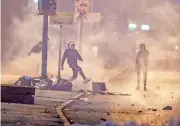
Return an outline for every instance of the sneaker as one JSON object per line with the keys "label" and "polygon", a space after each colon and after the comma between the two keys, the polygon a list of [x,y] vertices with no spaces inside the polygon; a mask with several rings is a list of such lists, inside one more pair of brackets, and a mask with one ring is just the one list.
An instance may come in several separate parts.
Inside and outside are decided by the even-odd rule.
{"label": "sneaker", "polygon": [[83,82],[83,83],[87,83],[92,80],[90,78],[86,78]]}
{"label": "sneaker", "polygon": [[147,91],[147,89],[148,88],[144,87],[144,91]]}
{"label": "sneaker", "polygon": [[137,85],[136,90],[140,90],[140,86],[138,86]]}

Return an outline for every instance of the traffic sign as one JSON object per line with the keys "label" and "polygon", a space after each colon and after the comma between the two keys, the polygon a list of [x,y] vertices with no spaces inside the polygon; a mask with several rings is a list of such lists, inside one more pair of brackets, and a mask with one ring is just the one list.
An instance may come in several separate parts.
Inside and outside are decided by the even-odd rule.
{"label": "traffic sign", "polygon": [[39,12],[38,15],[45,15],[43,14],[51,15],[55,15],[56,13],[56,0],[38,0],[38,8]]}
{"label": "traffic sign", "polygon": [[[102,17],[101,13],[87,13],[83,18],[83,22],[96,23],[100,22],[102,18]],[[74,14],[74,22],[78,22],[79,21],[79,17],[78,19],[76,14]]]}
{"label": "traffic sign", "polygon": [[73,24],[73,17],[74,13],[72,12],[56,12],[56,15],[50,16],[49,23],[52,24]]}
{"label": "traffic sign", "polygon": [[76,18],[81,18],[87,15],[89,11],[89,0],[76,0],[75,3],[75,12]]}

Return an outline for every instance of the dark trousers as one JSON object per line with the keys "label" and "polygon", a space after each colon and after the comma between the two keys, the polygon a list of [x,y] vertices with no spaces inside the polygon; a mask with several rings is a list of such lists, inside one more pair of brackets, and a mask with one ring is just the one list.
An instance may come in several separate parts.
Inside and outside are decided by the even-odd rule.
{"label": "dark trousers", "polygon": [[147,81],[147,67],[143,68],[139,67],[138,69],[137,67],[137,85],[140,86],[140,83],[141,73],[143,73],[143,79],[144,87],[146,87]]}
{"label": "dark trousers", "polygon": [[73,74],[72,78],[75,79],[76,79],[78,75],[78,71],[79,72],[82,78],[85,79],[86,79],[86,78],[83,72],[81,67],[77,65],[69,65],[73,72]]}

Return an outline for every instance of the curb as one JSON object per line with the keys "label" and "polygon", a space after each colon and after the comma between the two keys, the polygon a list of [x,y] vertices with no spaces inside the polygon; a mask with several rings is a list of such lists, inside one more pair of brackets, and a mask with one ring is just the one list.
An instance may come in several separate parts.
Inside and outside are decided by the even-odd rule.
{"label": "curb", "polygon": [[[65,102],[56,108],[56,110],[60,119],[62,119],[63,123],[64,121],[64,126],[70,126],[71,125],[67,118],[65,116],[62,111],[64,107],[65,107],[69,104],[75,101],[76,100],[69,100]],[[80,93],[75,96],[71,98],[73,99],[76,99],[80,97],[86,93]]]}

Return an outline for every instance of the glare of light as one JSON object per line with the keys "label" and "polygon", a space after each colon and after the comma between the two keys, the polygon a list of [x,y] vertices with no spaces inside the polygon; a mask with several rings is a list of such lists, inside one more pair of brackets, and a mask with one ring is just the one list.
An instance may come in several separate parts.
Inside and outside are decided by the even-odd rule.
{"label": "glare of light", "polygon": [[177,46],[175,46],[175,49],[178,50],[180,48]]}
{"label": "glare of light", "polygon": [[36,3],[38,3],[38,0],[32,0]]}
{"label": "glare of light", "polygon": [[148,25],[141,25],[141,30],[145,31],[146,30],[150,30],[150,26]]}
{"label": "glare of light", "polygon": [[128,24],[129,29],[132,30],[136,29],[137,27],[138,26],[134,23],[129,23],[131,24]]}
{"label": "glare of light", "polygon": [[96,57],[98,54],[98,50],[99,50],[97,46],[93,46],[95,47],[92,47],[92,51]]}

